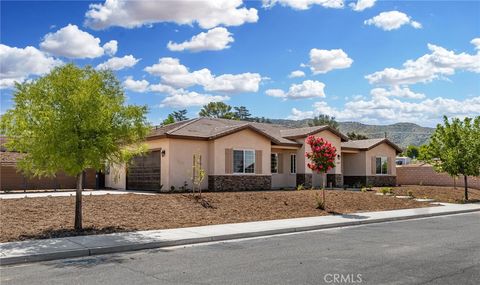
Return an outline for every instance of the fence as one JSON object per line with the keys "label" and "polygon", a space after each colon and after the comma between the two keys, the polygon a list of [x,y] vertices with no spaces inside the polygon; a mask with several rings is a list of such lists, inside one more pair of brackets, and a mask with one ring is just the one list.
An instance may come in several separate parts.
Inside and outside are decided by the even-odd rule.
{"label": "fence", "polygon": [[[402,185],[418,185],[441,186],[454,186],[454,179],[446,173],[436,173],[432,166],[427,164],[413,164],[409,165],[397,166],[396,172],[397,174],[397,184]],[[480,189],[480,177],[476,177],[468,176],[468,184],[469,188]],[[463,177],[458,177],[455,182],[457,187],[464,187],[464,181]]]}

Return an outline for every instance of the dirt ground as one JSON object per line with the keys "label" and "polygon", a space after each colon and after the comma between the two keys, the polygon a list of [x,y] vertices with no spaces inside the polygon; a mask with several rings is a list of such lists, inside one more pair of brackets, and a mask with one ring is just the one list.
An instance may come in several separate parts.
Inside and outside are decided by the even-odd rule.
{"label": "dirt ground", "polygon": [[230,223],[290,218],[359,212],[410,208],[431,206],[430,204],[386,196],[377,196],[374,192],[326,191],[327,211],[318,210],[315,197],[322,191],[314,190],[297,191],[228,192],[224,193],[203,193],[204,198],[215,208],[205,208],[189,194],[169,194],[147,195],[130,194],[120,195],[85,196],[83,200],[84,226],[86,230],[80,233],[73,231],[74,209],[74,197],[56,197],[9,199],[0,200],[0,242],[30,239],[141,230],[147,230]]}
{"label": "dirt ground", "polygon": [[[399,187],[394,187],[393,190],[395,195],[407,195],[410,190],[415,198],[430,198],[440,202],[455,203],[463,203],[464,195],[464,188],[460,187],[455,188],[451,187],[431,186],[426,186],[407,185]],[[470,202],[480,202],[480,190],[471,188],[468,190],[469,198]]]}

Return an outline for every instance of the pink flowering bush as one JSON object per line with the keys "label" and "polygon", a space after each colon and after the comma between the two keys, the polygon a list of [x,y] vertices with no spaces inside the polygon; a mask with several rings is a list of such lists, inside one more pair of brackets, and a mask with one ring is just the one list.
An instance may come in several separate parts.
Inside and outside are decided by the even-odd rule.
{"label": "pink flowering bush", "polygon": [[322,138],[311,135],[307,137],[306,142],[311,148],[311,152],[306,152],[305,156],[311,161],[306,166],[317,173],[326,173],[331,169],[335,167],[335,159],[337,155],[336,149],[331,143],[326,140]]}

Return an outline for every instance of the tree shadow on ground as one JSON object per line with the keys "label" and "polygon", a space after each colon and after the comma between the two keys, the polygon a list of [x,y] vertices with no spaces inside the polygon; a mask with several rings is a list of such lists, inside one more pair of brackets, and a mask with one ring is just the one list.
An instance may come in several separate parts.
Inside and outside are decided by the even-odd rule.
{"label": "tree shadow on ground", "polygon": [[128,228],[130,229],[114,226],[110,226],[108,227],[103,227],[99,228],[95,227],[86,227],[79,231],[72,228],[56,229],[47,229],[35,234],[28,234],[20,235],[16,241],[28,240],[37,239],[44,239],[57,238],[79,236],[104,234],[124,232],[138,231],[135,229]]}

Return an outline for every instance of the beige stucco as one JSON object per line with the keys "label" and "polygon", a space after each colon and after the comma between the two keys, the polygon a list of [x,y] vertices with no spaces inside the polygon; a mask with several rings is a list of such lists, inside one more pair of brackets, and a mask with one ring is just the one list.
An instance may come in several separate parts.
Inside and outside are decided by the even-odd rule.
{"label": "beige stucco", "polygon": [[105,187],[124,190],[126,189],[126,178],[125,165],[122,165],[114,164],[109,167],[108,171],[105,175]]}
{"label": "beige stucco", "polygon": [[371,162],[372,164],[372,157],[379,157],[384,156],[389,158],[390,159],[390,163],[388,166],[391,172],[390,175],[396,175],[396,171],[395,162],[396,153],[395,149],[386,143],[383,143],[371,149],[366,152],[366,167],[367,175],[377,175],[374,173],[372,173]]}
{"label": "beige stucco", "polygon": [[396,175],[396,169],[394,165],[396,154],[396,150],[386,143],[383,143],[371,149],[366,151],[362,150],[357,153],[352,153],[342,152],[343,168],[343,176],[369,176],[376,175],[376,173],[372,173],[372,157],[382,157],[382,156],[390,158],[391,163],[388,167],[392,170],[390,175]]}
{"label": "beige stucco", "polygon": [[[229,148],[234,149],[261,150],[262,152],[262,168],[261,175],[270,174],[270,165],[271,143],[270,139],[251,130],[246,129],[211,141],[211,146],[209,147],[211,160],[213,164],[210,169],[210,174],[215,175],[225,175],[225,149]],[[256,174],[247,174],[251,176]]]}
{"label": "beige stucco", "polygon": [[367,168],[365,156],[366,158],[366,151],[361,151],[357,153],[343,153],[342,151],[343,170],[343,174],[346,176],[366,176],[366,166]]}
{"label": "beige stucco", "polygon": [[[296,150],[288,149],[277,148],[273,147],[271,153],[281,154],[283,166],[283,173],[272,173],[272,188],[276,189],[281,188],[292,188],[296,187],[296,173],[291,173],[290,160],[291,155],[293,154],[297,155],[296,160],[297,158],[297,170],[298,168],[298,155]],[[270,161],[269,164],[270,166]]]}

